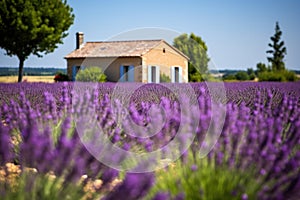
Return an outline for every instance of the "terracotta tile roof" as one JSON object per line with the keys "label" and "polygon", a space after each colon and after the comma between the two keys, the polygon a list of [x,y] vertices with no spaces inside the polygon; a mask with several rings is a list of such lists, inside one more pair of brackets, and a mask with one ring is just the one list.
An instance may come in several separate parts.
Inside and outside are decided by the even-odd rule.
{"label": "terracotta tile roof", "polygon": [[131,41],[115,41],[93,42],[89,42],[85,43],[83,47],[75,50],[66,56],[65,58],[75,58],[98,57],[126,57],[141,56],[143,55],[152,49],[156,46],[160,44],[164,40],[135,40]]}

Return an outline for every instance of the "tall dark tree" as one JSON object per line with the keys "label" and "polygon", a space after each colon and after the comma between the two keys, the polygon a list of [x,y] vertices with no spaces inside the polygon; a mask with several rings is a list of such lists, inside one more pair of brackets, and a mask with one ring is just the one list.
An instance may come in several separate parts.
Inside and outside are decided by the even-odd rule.
{"label": "tall dark tree", "polygon": [[272,71],[280,71],[285,70],[285,67],[284,58],[287,53],[286,47],[284,45],[284,41],[281,40],[282,32],[280,29],[279,24],[280,23],[276,22],[275,30],[275,34],[270,38],[271,40],[272,41],[268,44],[271,49],[267,51],[267,54],[269,54],[272,56],[267,57],[268,61],[271,63]]}
{"label": "tall dark tree", "polygon": [[207,54],[207,49],[208,49],[205,43],[202,39],[201,37],[197,36],[193,33],[189,34],[191,35],[185,34],[183,34],[175,38],[172,45],[181,51],[190,58],[188,70],[189,72],[189,80],[192,81],[200,81],[201,79],[201,75],[209,73],[208,72],[208,66],[209,58]]}
{"label": "tall dark tree", "polygon": [[19,71],[18,82],[22,82],[24,62],[31,54],[40,57],[44,54],[52,53],[58,46],[58,44],[63,44],[62,39],[67,36],[67,31],[74,21],[74,15],[72,12],[72,8],[68,5],[66,0],[0,0],[0,48],[5,49],[8,56],[17,56],[19,60]]}

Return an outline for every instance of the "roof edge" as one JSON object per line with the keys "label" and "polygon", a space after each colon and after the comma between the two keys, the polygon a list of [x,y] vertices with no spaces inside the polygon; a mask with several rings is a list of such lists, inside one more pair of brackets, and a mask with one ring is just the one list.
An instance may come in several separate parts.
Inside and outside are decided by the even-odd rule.
{"label": "roof edge", "polygon": [[[126,40],[108,41],[89,41],[83,44],[83,45],[80,49],[76,49],[71,52],[64,57],[64,59],[70,59],[75,58],[79,59],[86,58],[97,58],[97,56],[93,57],[94,56],[86,57],[76,57],[68,56],[74,52],[79,50],[87,44],[106,43],[112,43],[129,42],[137,42],[146,41],[150,41],[159,42],[151,48],[144,52],[139,56],[117,56],[120,57],[140,57],[146,54],[153,49],[162,43],[166,44],[168,46],[174,50],[176,52],[185,58],[186,58],[189,62],[190,58],[178,49],[164,40],[165,39],[146,39],[142,40]],[[112,56],[107,56],[108,58]]]}
{"label": "roof edge", "polygon": [[190,60],[190,58],[178,49],[172,45],[168,43],[164,40],[163,41],[163,42],[173,49],[178,53],[180,54],[188,60]]}
{"label": "roof edge", "polygon": [[148,41],[155,41],[160,42],[164,40],[162,39],[143,39],[139,40],[123,40],[109,41],[110,40],[106,41],[89,41],[85,43],[113,43],[128,42],[133,42]]}
{"label": "roof edge", "polygon": [[[126,58],[130,57],[137,58],[143,57],[141,55],[137,55],[133,56],[135,55],[129,56],[124,55],[120,56],[103,56],[100,58],[122,58],[122,57]],[[99,58],[98,56],[94,56],[80,57],[71,57],[65,56],[64,59],[80,59],[95,58]]]}

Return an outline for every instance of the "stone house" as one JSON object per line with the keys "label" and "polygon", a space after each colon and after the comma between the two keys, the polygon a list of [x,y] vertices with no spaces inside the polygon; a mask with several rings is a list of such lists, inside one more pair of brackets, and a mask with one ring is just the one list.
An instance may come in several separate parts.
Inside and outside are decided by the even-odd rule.
{"label": "stone house", "polygon": [[76,49],[64,57],[67,61],[67,72],[70,79],[75,80],[78,71],[87,67],[96,66],[101,67],[107,77],[107,80],[111,82],[132,82],[155,83],[160,83],[160,78],[163,74],[169,78],[171,82],[188,82],[188,62],[189,58],[177,49],[163,40],[143,40],[121,41],[88,42],[84,43],[83,33],[76,33]]}

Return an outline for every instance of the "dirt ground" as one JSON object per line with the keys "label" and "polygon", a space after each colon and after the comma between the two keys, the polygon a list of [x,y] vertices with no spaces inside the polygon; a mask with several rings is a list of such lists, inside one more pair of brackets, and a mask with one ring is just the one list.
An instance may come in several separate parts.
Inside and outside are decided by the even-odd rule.
{"label": "dirt ground", "polygon": [[[54,81],[54,76],[23,76],[23,82],[42,82],[53,83]],[[0,76],[0,82],[5,83],[16,83],[18,79],[18,77],[16,76]]]}

